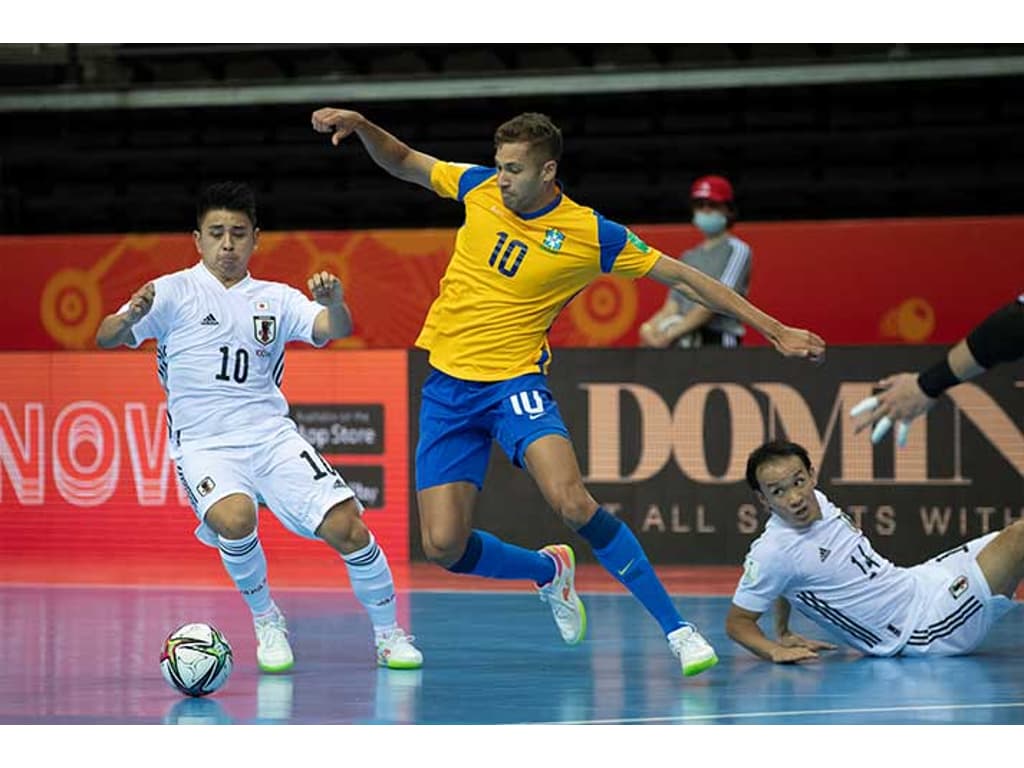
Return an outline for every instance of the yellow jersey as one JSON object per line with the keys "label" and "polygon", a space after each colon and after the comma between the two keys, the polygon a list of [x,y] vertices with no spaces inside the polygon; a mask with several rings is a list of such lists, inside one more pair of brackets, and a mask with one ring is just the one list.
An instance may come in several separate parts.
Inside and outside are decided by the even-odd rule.
{"label": "yellow jersey", "polygon": [[599,275],[611,273],[634,278],[646,275],[661,255],[625,228],[561,194],[544,209],[522,216],[504,206],[497,184],[495,168],[436,162],[431,171],[430,183],[438,195],[463,202],[466,210],[465,223],[458,230],[453,253],[415,345],[430,352],[430,365],[458,379],[488,382],[505,380],[529,373],[547,373],[551,357],[547,333],[564,305]]}

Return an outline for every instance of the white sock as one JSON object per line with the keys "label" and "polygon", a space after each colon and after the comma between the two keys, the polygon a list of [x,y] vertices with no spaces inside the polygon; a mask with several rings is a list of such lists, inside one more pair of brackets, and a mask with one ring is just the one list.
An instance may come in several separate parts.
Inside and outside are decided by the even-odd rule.
{"label": "white sock", "polygon": [[341,556],[346,566],[354,594],[368,612],[376,638],[397,628],[396,599],[393,580],[385,553],[377,544],[371,531],[369,544],[353,553]]}
{"label": "white sock", "polygon": [[267,580],[267,563],[264,551],[255,530],[243,539],[231,540],[218,536],[218,545],[222,561],[226,570],[236,585],[254,616],[271,612],[274,608]]}

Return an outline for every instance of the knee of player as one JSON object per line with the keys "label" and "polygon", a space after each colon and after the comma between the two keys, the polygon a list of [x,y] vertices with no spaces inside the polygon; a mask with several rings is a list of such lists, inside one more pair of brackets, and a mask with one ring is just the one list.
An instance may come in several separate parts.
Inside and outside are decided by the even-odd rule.
{"label": "knee of player", "polygon": [[238,495],[233,495],[216,503],[205,515],[204,522],[221,537],[228,540],[237,540],[245,538],[255,531],[257,523],[256,511],[249,498]]}
{"label": "knee of player", "polygon": [[338,551],[344,553],[356,550],[369,543],[369,530],[361,519],[359,506],[354,499],[350,499],[333,507],[328,511],[320,525],[316,530],[316,535]]}
{"label": "knee of player", "polygon": [[245,538],[254,532],[256,527],[256,519],[247,519],[242,516],[222,522],[218,529],[219,536],[227,540],[239,540]]}
{"label": "knee of player", "polygon": [[465,552],[468,539],[468,535],[460,531],[453,530],[435,531],[424,529],[421,534],[421,541],[425,556],[429,561],[446,567],[458,561]]}
{"label": "knee of player", "polygon": [[1017,558],[1019,563],[1024,563],[1024,518],[1019,518],[1004,529],[1003,535],[1008,537],[1013,547],[1014,554]]}
{"label": "knee of player", "polygon": [[555,492],[549,499],[554,509],[564,522],[576,528],[586,524],[592,517],[598,506],[596,501],[581,482],[564,487]]}

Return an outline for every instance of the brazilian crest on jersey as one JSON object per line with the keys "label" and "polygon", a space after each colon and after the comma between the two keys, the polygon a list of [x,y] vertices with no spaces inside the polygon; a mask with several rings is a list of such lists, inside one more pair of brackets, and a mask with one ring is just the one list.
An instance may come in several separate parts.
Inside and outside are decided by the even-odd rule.
{"label": "brazilian crest on jersey", "polygon": [[607,219],[591,208],[579,205],[561,192],[549,206],[523,216],[505,207],[497,185],[495,168],[442,162],[432,166],[430,182],[437,195],[459,201],[465,206],[465,222],[457,233],[453,252],[440,285],[440,292],[431,307],[415,345],[430,351],[430,365],[456,378],[474,381],[502,381],[532,373],[547,373],[551,355],[546,335],[562,309],[593,280],[608,273],[634,279],[646,275],[662,255],[620,224]]}
{"label": "brazilian crest on jersey", "polygon": [[543,242],[543,248],[549,251],[556,252],[560,250],[565,239],[565,234],[557,229],[551,227],[545,234]]}

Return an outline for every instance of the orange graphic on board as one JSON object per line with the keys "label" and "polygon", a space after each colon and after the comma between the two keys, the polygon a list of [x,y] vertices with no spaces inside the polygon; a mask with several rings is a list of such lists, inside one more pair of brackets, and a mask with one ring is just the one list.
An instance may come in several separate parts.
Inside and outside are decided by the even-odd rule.
{"label": "orange graphic on board", "polygon": [[159,240],[158,236],[130,236],[124,238],[88,269],[68,268],[57,271],[47,282],[40,297],[40,315],[43,326],[52,337],[67,349],[80,349],[91,347],[97,328],[104,314],[101,281],[126,250],[132,249],[146,252],[152,250]]}
{"label": "orange graphic on board", "polygon": [[632,327],[636,319],[638,300],[636,282],[619,277],[601,276],[571,301],[568,312],[571,326],[560,341],[563,345],[583,347],[611,346]]}
{"label": "orange graphic on board", "polygon": [[920,297],[911,297],[884,314],[880,326],[880,332],[883,337],[897,338],[909,343],[924,343],[932,333],[935,327],[935,310],[928,301]]}

